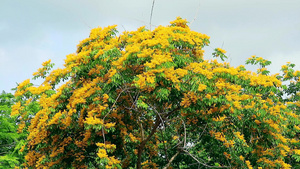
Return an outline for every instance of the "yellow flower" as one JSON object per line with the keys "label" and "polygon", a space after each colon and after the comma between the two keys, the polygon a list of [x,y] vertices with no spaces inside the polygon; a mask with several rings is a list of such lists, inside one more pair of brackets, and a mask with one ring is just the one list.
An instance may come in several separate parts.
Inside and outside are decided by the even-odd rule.
{"label": "yellow flower", "polygon": [[107,94],[104,94],[103,97],[103,102],[106,103],[108,101],[109,97]]}
{"label": "yellow flower", "polygon": [[220,141],[225,142],[227,141],[223,133],[219,132],[213,132],[212,130],[211,134],[213,134],[216,139]]}
{"label": "yellow flower", "polygon": [[295,154],[300,155],[300,149],[296,149],[294,150]]}
{"label": "yellow flower", "polygon": [[188,71],[183,69],[179,69],[181,68],[177,69],[176,68],[176,72],[180,78],[181,77],[182,77],[186,75],[187,73],[188,75]]}
{"label": "yellow flower", "polygon": [[135,142],[136,141],[137,141],[136,137],[132,135],[134,134],[130,133],[129,136],[131,141]]}
{"label": "yellow flower", "polygon": [[211,95],[209,94],[208,93],[205,97],[209,99],[211,99]]}
{"label": "yellow flower", "polygon": [[198,91],[201,92],[207,88],[207,86],[203,84],[200,84],[198,88]]}
{"label": "yellow flower", "polygon": [[223,116],[218,116],[217,118],[213,118],[213,121],[219,122],[220,121],[224,121],[224,118],[225,120],[227,116],[225,115]]}
{"label": "yellow flower", "polygon": [[187,94],[184,94],[184,97],[181,102],[180,105],[184,107],[184,108],[189,107],[191,103],[190,99],[189,99]]}
{"label": "yellow flower", "polygon": [[227,159],[231,159],[231,155],[226,152],[223,153]]}
{"label": "yellow flower", "polygon": [[105,147],[105,144],[103,143],[97,143],[95,144],[99,147]]}
{"label": "yellow flower", "polygon": [[20,150],[20,152],[23,152],[25,148],[26,145],[23,145]]}
{"label": "yellow flower", "polygon": [[233,147],[235,142],[233,140],[229,140],[229,141],[223,143],[224,146],[228,148],[231,147]]}
{"label": "yellow flower", "polygon": [[47,65],[51,62],[51,59],[49,59],[49,60],[42,63],[42,66],[46,66]]}
{"label": "yellow flower", "polygon": [[99,158],[107,158],[108,156],[105,149],[99,149],[97,154]]}
{"label": "yellow flower", "polygon": [[148,62],[143,65],[146,66],[150,68],[154,68],[158,65],[162,65],[160,64],[167,62],[172,62],[173,60],[170,54],[165,55],[155,54],[156,55],[152,55],[152,59],[150,63]]}
{"label": "yellow flower", "polygon": [[110,69],[108,73],[108,77],[111,78],[115,73],[116,75],[117,70],[115,69]]}
{"label": "yellow flower", "polygon": [[246,160],[246,164],[248,168],[249,169],[253,169],[252,165],[251,165],[250,161]]}
{"label": "yellow flower", "polygon": [[21,83],[18,85],[17,89],[20,90],[24,88],[24,87],[30,83],[30,79],[27,79],[25,80]]}
{"label": "yellow flower", "polygon": [[103,120],[100,119],[95,117],[89,117],[85,119],[84,123],[91,124],[89,125],[103,124]]}
{"label": "yellow flower", "polygon": [[12,106],[11,116],[17,115],[21,112],[19,112],[21,106],[21,102],[20,101],[16,103]]}
{"label": "yellow flower", "polygon": [[115,158],[113,157],[115,156],[109,158],[108,166],[109,165],[119,164],[121,161]]}
{"label": "yellow flower", "polygon": [[218,51],[224,54],[227,52],[223,49],[219,48],[217,48]]}
{"label": "yellow flower", "polygon": [[187,24],[187,20],[185,19],[180,18],[182,17],[177,17],[176,20],[170,22],[170,24],[180,27],[184,28],[188,27]]}
{"label": "yellow flower", "polygon": [[234,132],[235,136],[237,137],[245,143],[246,143],[246,140],[244,139],[244,135],[239,132]]}
{"label": "yellow flower", "polygon": [[115,123],[106,123],[105,126],[106,128],[110,128],[115,126]]}
{"label": "yellow flower", "polygon": [[260,125],[262,123],[258,120],[253,121],[258,125]]}

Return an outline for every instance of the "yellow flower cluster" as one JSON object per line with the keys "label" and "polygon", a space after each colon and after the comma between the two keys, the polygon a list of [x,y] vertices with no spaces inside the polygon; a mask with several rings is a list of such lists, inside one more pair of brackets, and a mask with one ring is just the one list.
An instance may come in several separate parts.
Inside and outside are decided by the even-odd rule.
{"label": "yellow flower cluster", "polygon": [[223,153],[224,155],[227,159],[231,159],[231,155],[226,152]]}
{"label": "yellow flower cluster", "polygon": [[101,124],[102,125],[103,124],[103,120],[96,117],[89,117],[85,118],[84,124],[85,123],[91,125],[96,125]]}
{"label": "yellow flower cluster", "polygon": [[33,76],[42,76],[42,77],[46,75],[47,67],[47,65],[52,61],[50,60],[47,61],[42,63],[42,65],[43,67],[38,69],[38,71],[34,73],[33,72]]}
{"label": "yellow flower cluster", "polygon": [[227,141],[224,134],[220,132],[215,132],[211,130],[209,132],[211,135],[212,136],[216,138],[218,140],[223,142],[227,142]]}
{"label": "yellow flower cluster", "polygon": [[227,52],[223,49],[219,48],[217,48],[218,51],[224,54]]}
{"label": "yellow flower cluster", "polygon": [[221,116],[220,118],[220,116],[216,118],[212,118],[213,121],[219,122],[224,121],[224,118],[225,120],[227,116],[225,115]]}
{"label": "yellow flower cluster", "polygon": [[116,146],[112,144],[97,143],[95,144],[99,147],[97,155],[100,159],[104,159],[103,158],[108,160],[108,162],[106,166],[105,167],[109,169],[110,169],[116,164],[122,163],[121,162],[121,161],[117,159],[113,156],[109,157],[107,154],[107,150],[112,151],[114,151],[116,147]]}
{"label": "yellow flower cluster", "polygon": [[187,24],[188,23],[186,19],[182,19],[181,17],[177,17],[176,20],[170,22],[170,24],[176,25],[176,26],[185,28],[188,27]]}
{"label": "yellow flower cluster", "polygon": [[234,132],[234,134],[237,138],[241,140],[245,143],[247,144],[245,138],[244,140],[244,135],[239,132]]}
{"label": "yellow flower cluster", "polygon": [[20,112],[19,112],[21,108],[21,102],[20,101],[18,102],[13,105],[12,104],[11,110],[12,108],[11,115],[12,116],[19,115]]}
{"label": "yellow flower cluster", "polygon": [[246,164],[248,168],[249,169],[253,169],[252,165],[251,165],[250,161],[246,160]]}
{"label": "yellow flower cluster", "polygon": [[99,149],[97,154],[99,158],[107,158],[108,157],[107,153],[105,149]]}
{"label": "yellow flower cluster", "polygon": [[96,143],[97,146],[101,148],[103,147],[104,148],[112,150],[116,149],[116,145],[112,144]]}
{"label": "yellow flower cluster", "polygon": [[201,92],[205,90],[207,86],[203,84],[199,84],[198,89],[199,92]]}
{"label": "yellow flower cluster", "polygon": [[173,60],[170,54],[166,54],[164,55],[160,54],[160,55],[158,54],[154,54],[156,55],[152,55],[153,60],[152,58],[151,62],[148,62],[144,64],[146,66],[150,68],[154,68],[158,65],[160,65],[165,62],[172,62]]}
{"label": "yellow flower cluster", "polygon": [[30,79],[27,79],[25,80],[21,83],[19,83],[17,88],[18,90],[22,90],[24,87],[30,83]]}
{"label": "yellow flower cluster", "polygon": [[132,142],[134,142],[138,141],[136,137],[131,133],[130,132],[129,137]]}

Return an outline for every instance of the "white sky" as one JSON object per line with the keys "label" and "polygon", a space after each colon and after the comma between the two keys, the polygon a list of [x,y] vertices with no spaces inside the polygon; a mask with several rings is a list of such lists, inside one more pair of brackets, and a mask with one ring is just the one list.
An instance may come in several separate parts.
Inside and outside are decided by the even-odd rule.
{"label": "white sky", "polygon": [[[62,67],[66,55],[76,51],[76,45],[82,40],[88,37],[91,29],[99,26],[103,27],[117,23],[119,32],[126,30],[134,30],[139,27],[145,25],[149,28],[150,13],[153,0],[0,0],[0,91],[11,92],[10,89],[16,87],[16,83],[32,77],[32,73],[36,71],[44,61],[51,59],[58,67]],[[206,58],[210,58],[213,48],[221,47],[226,50],[229,57],[228,61],[234,66],[244,64],[246,59],[253,55],[259,56],[272,61],[272,66],[268,67],[272,73],[278,72],[281,65],[289,61],[295,63],[300,70],[300,0],[155,0],[152,21],[153,27],[160,25],[167,25],[179,15],[191,22],[191,29],[198,32],[204,33],[210,36],[211,46],[206,48]]]}

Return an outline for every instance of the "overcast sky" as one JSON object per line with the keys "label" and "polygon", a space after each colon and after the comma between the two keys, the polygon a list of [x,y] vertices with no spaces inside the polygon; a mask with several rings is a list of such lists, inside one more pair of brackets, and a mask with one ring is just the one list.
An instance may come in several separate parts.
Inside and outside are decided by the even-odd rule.
{"label": "overcast sky", "polygon": [[[16,83],[32,77],[32,73],[38,69],[44,61],[51,59],[58,67],[62,67],[66,55],[76,52],[76,45],[82,40],[88,37],[91,29],[99,26],[103,27],[117,23],[119,32],[134,30],[139,27],[145,25],[149,28],[150,14],[153,1],[149,0],[0,0],[0,91],[11,92],[10,89],[16,87]],[[190,26],[192,30],[210,35],[211,47],[206,48],[206,58],[210,58],[213,48],[221,47],[226,50],[229,57],[228,61],[234,66],[244,64],[246,59],[255,55],[272,61],[271,72],[275,73],[279,71],[281,65],[289,61],[296,63],[298,70],[300,65],[300,0],[155,0],[152,19],[152,28],[159,25],[167,25],[179,15],[191,22]]]}

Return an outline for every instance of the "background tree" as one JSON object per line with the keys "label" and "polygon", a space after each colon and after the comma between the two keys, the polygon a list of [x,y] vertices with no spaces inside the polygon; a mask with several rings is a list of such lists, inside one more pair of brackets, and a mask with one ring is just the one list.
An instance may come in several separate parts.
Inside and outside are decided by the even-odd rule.
{"label": "background tree", "polygon": [[[297,165],[300,159],[299,140],[299,110],[293,106],[298,104],[298,97],[286,100],[291,95],[298,95],[298,88],[288,87],[281,83],[285,80],[277,75],[270,75],[265,68],[270,62],[254,56],[246,62],[260,65],[258,72],[247,71],[244,66],[232,67],[227,63],[214,60],[205,60],[203,47],[209,44],[209,36],[191,31],[186,20],[178,18],[166,27],[160,26],[151,31],[142,27],[137,30],[117,35],[116,26],[111,26],[104,28],[96,28],[91,31],[90,36],[78,45],[77,52],[66,57],[64,68],[51,71],[53,64],[48,61],[43,63],[43,67],[34,74],[34,78],[42,77],[46,80],[40,86],[33,86],[29,79],[18,85],[15,95],[18,101],[13,107],[12,115],[20,118],[19,130],[28,132],[27,142],[22,149],[26,154],[24,166],[31,168],[72,168],[196,168],[201,167],[216,168],[290,168]],[[218,57],[222,60],[226,59],[225,50],[217,48],[212,57]],[[298,79],[299,75],[295,73],[293,77]],[[292,93],[287,93],[291,89]]]}
{"label": "background tree", "polygon": [[17,133],[17,129],[18,127],[16,123],[16,119],[10,117],[11,111],[11,107],[14,103],[14,96],[10,93],[5,93],[3,90],[0,96],[0,168],[12,168],[21,163],[24,162],[21,154],[19,154],[17,150],[18,148],[19,142],[20,137],[21,139],[21,135]]}

